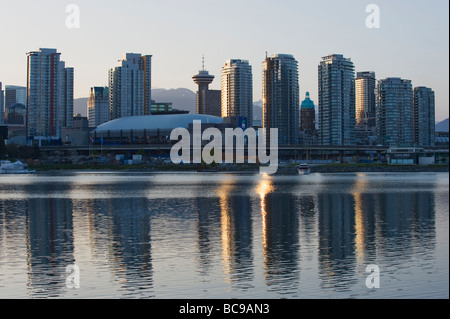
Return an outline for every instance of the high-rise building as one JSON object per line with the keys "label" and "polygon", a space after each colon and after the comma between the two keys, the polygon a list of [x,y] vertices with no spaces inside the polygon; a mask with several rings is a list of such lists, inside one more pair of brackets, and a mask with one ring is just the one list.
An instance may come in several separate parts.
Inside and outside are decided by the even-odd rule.
{"label": "high-rise building", "polygon": [[17,103],[11,106],[8,108],[7,113],[5,120],[5,123],[9,124],[18,125],[25,125],[26,113],[26,108],[25,104]]}
{"label": "high-rise building", "polygon": [[355,94],[356,124],[358,128],[364,128],[368,130],[376,127],[376,79],[375,72],[365,71],[367,72],[358,72],[355,81]]}
{"label": "high-rise building", "polygon": [[110,119],[109,91],[107,87],[92,87],[90,90],[90,94],[88,102],[88,115],[89,127],[97,127],[109,121]]}
{"label": "high-rise building", "polygon": [[414,140],[417,145],[424,147],[431,146],[431,147],[435,145],[435,95],[434,91],[430,88],[424,87],[415,87],[413,93],[413,104],[414,108],[413,112],[414,120]]}
{"label": "high-rise building", "polygon": [[69,67],[65,67],[65,62],[60,62],[61,73],[60,90],[63,94],[60,94],[60,99],[61,111],[59,120],[61,124],[61,127],[68,128],[73,128],[74,110],[74,85],[73,87],[74,79],[74,69]]}
{"label": "high-rise building", "polygon": [[303,131],[308,134],[313,134],[316,129],[316,120],[315,105],[313,101],[311,100],[309,92],[306,92],[306,96],[304,101],[301,103],[301,107],[300,112],[301,112],[300,121],[300,130]]}
{"label": "high-rise building", "polygon": [[4,112],[5,123],[10,124],[16,124],[23,125],[25,124],[26,110],[26,87],[20,86],[10,85],[6,85],[4,92],[5,99]]}
{"label": "high-rise building", "polygon": [[300,109],[300,128],[299,139],[301,145],[313,144],[317,144],[316,116],[315,104],[310,97],[310,93],[306,91],[306,98],[302,101]]}
{"label": "high-rise building", "polygon": [[11,107],[17,104],[26,105],[26,87],[9,85],[7,85],[6,84],[4,93],[5,97],[5,118],[8,118],[10,110]]}
{"label": "high-rise building", "polygon": [[151,55],[142,56],[142,54],[126,53],[120,61],[118,66],[109,71],[110,116],[110,118],[114,119],[131,116],[151,115]]}
{"label": "high-rise building", "polygon": [[60,60],[60,53],[55,49],[38,49],[40,50],[27,53],[27,98],[26,105],[27,109],[26,124],[28,137],[38,139],[57,139],[61,138],[61,128],[66,127],[70,128],[73,124],[73,87],[74,75],[73,68],[66,68],[64,62]]}
{"label": "high-rise building", "polygon": [[210,75],[209,72],[204,69],[204,62],[203,64],[203,69],[197,74],[192,77],[193,81],[198,85],[198,89],[196,99],[196,110],[197,114],[210,115],[220,117],[222,116],[221,105],[221,90],[209,90],[209,86],[213,81],[215,77],[214,75]]}
{"label": "high-rise building", "polygon": [[5,116],[4,101],[4,93],[2,89],[2,84],[0,81],[0,124],[3,124],[5,120]]}
{"label": "high-rise building", "polygon": [[221,93],[222,117],[239,117],[246,118],[247,120],[248,127],[253,126],[253,87],[252,68],[247,60],[233,59],[229,59],[222,68],[222,88]]}
{"label": "high-rise building", "polygon": [[270,128],[278,128],[278,133],[279,145],[294,145],[298,144],[299,124],[299,89],[298,63],[292,55],[286,54],[277,54],[266,58],[263,64],[263,126],[267,131],[268,138],[270,141]]}
{"label": "high-rise building", "polygon": [[338,54],[333,54],[322,58],[319,68],[319,142],[323,145],[355,145],[355,74],[353,61]]}
{"label": "high-rise building", "polygon": [[387,78],[378,82],[377,93],[377,135],[379,144],[387,146],[410,145],[414,144],[413,123],[413,93],[411,81],[399,78]]}

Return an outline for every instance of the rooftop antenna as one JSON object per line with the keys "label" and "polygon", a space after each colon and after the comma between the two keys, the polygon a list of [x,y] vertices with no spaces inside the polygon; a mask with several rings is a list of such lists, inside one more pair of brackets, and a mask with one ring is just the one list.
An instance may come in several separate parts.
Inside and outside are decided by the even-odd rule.
{"label": "rooftop antenna", "polygon": [[202,60],[202,71],[205,71],[205,60],[204,55],[203,53]]}

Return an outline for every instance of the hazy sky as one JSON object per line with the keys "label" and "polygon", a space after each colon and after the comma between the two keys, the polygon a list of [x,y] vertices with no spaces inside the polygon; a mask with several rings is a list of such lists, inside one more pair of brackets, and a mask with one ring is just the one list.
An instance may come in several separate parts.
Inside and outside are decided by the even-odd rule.
{"label": "hazy sky", "polygon": [[[414,1],[410,0],[331,0],[311,1],[289,0],[220,0],[166,0],[162,1],[146,0],[88,0],[63,1],[59,0],[0,0],[0,27],[2,34],[0,42],[0,81],[5,85],[26,85],[26,53],[41,48],[57,48],[67,66],[75,67],[75,98],[88,97],[90,86],[107,86],[108,68],[115,66],[124,53],[131,52],[153,55],[152,79],[154,88],[185,88],[197,90],[191,78],[201,67],[202,55],[205,54],[206,68],[217,77],[210,88],[220,89],[220,69],[228,58],[248,59],[253,68],[255,101],[261,99],[262,65],[267,50],[269,55],[279,53],[293,54],[299,62],[301,100],[308,90],[317,105],[317,67],[322,57],[336,52],[352,59],[357,71],[375,71],[378,79],[389,77],[400,77],[412,80],[414,86],[428,86],[436,91],[437,121],[449,117],[449,0]],[[370,4],[376,4],[380,7],[381,28],[369,30],[366,25],[366,6]],[[69,29],[66,25],[66,6],[75,3],[80,9],[80,29]]]}

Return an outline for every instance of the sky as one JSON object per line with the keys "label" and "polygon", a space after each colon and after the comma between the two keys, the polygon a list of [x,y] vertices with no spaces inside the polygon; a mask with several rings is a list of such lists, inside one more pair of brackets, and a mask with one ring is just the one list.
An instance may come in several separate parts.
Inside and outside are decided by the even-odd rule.
{"label": "sky", "polygon": [[[0,81],[5,85],[26,85],[26,53],[41,48],[56,48],[67,65],[75,68],[75,98],[88,97],[91,86],[108,86],[108,69],[116,66],[125,52],[152,55],[152,88],[185,88],[196,91],[192,76],[202,68],[202,56],[205,55],[205,68],[216,77],[210,88],[220,90],[220,73],[225,61],[232,58],[248,60],[253,67],[254,101],[262,99],[262,63],[267,54],[292,54],[299,63],[300,94],[303,101],[306,92],[310,92],[312,101],[318,102],[317,67],[323,57],[330,54],[342,54],[354,62],[356,71],[375,71],[377,78],[398,77],[411,80],[414,86],[429,86],[436,92],[436,121],[449,118],[449,0],[322,0],[318,1],[286,0],[269,1],[265,0],[144,0],[73,0],[69,1],[55,0],[0,0]],[[367,28],[366,19],[371,13],[366,13],[366,6],[376,4],[380,10],[380,28]],[[66,21],[73,12],[65,12],[69,4],[75,4],[79,9],[79,28],[67,28]]]}

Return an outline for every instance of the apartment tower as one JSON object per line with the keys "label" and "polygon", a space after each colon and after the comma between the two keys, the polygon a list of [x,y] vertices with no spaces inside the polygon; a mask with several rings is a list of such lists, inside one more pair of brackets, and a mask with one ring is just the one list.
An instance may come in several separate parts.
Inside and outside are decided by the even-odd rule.
{"label": "apartment tower", "polygon": [[61,128],[71,128],[73,125],[73,97],[74,69],[65,67],[65,62],[60,60],[60,53],[55,49],[38,49],[40,50],[27,53],[27,78],[26,111],[26,126],[28,138],[43,140],[61,138]]}
{"label": "apartment tower", "polygon": [[277,54],[267,57],[263,63],[263,126],[266,130],[269,139],[270,141],[270,128],[278,128],[278,133],[279,145],[297,145],[299,133],[299,106],[299,86],[298,63],[292,55],[286,54]]}
{"label": "apartment tower", "polygon": [[110,119],[115,119],[125,117],[134,116],[151,115],[151,55],[144,55],[132,53],[127,53],[123,55],[123,59],[119,61],[119,65],[109,71],[109,86],[110,112]]}
{"label": "apartment tower", "polygon": [[355,74],[353,62],[342,55],[337,54],[333,54],[322,58],[319,67],[318,77],[319,79],[319,142],[323,145],[334,145],[338,146],[347,145],[354,145],[355,141]]}
{"label": "apartment tower", "polygon": [[229,59],[222,68],[222,86],[221,93],[222,117],[239,117],[247,119],[248,128],[253,126],[253,89],[252,68],[247,60],[233,59]]}

